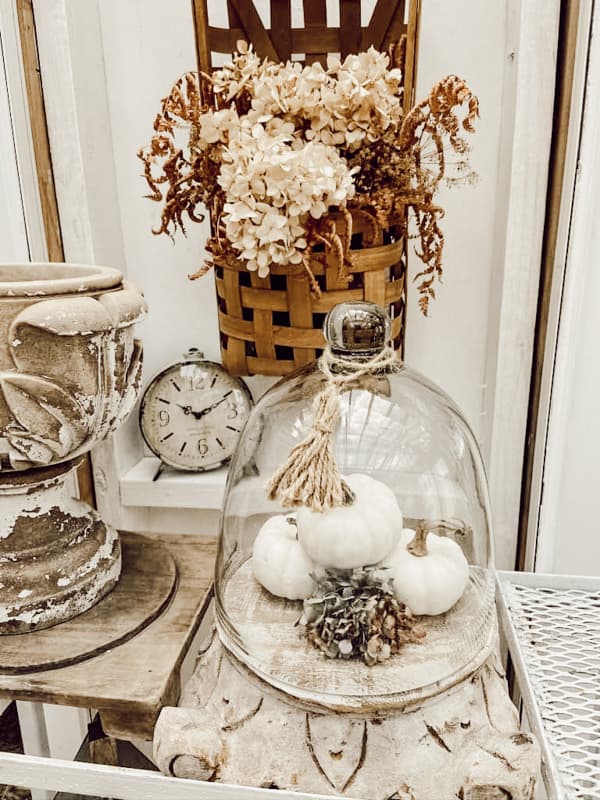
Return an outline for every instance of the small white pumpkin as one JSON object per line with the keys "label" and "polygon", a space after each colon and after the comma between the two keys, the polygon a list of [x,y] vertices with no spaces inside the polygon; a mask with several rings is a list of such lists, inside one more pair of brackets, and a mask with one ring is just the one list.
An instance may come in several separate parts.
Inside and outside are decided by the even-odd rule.
{"label": "small white pumpkin", "polygon": [[401,534],[399,542],[389,557],[380,564],[389,570],[386,574],[392,578],[394,593],[397,599],[404,604],[416,615],[439,615],[449,610],[462,597],[469,580],[469,566],[460,546],[453,540],[428,531],[424,528],[416,533],[406,527]]}
{"label": "small white pumpkin", "polygon": [[351,474],[344,479],[355,495],[353,504],[337,507],[322,513],[314,512],[307,508],[298,508],[297,515],[299,541],[308,555],[321,566],[340,569],[350,569],[377,563],[391,553],[403,525],[402,515],[393,492],[388,486],[365,474]]}
{"label": "small white pumpkin", "polygon": [[295,514],[272,516],[262,526],[254,542],[252,564],[254,576],[259,583],[273,595],[292,600],[306,599],[312,594],[314,583],[309,574],[315,570],[315,565],[304,551],[298,540]]}

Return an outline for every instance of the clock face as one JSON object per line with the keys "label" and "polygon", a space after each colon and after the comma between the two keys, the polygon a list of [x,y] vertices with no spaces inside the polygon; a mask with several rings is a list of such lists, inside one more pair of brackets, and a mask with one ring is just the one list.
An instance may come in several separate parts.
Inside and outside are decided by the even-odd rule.
{"label": "clock face", "polygon": [[160,373],[149,385],[143,397],[140,412],[141,431],[149,448],[167,464],[181,469],[199,471],[215,468],[228,461],[235,449],[239,435],[247,419],[251,406],[250,393],[242,381],[231,376],[220,365],[206,361],[176,364]]}

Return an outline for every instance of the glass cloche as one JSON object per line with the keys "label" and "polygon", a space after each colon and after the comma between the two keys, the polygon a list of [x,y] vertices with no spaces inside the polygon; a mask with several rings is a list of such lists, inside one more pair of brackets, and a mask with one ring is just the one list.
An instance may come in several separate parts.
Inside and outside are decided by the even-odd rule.
{"label": "glass cloche", "polygon": [[357,302],[338,305],[327,315],[324,330],[328,346],[320,360],[279,381],[254,406],[231,463],[225,498],[215,582],[217,626],[223,645],[258,676],[295,697],[343,709],[391,707],[422,699],[458,682],[486,660],[495,636],[493,560],[487,482],[477,443],[461,412],[442,390],[400,361],[390,346],[390,317],[374,303]]}

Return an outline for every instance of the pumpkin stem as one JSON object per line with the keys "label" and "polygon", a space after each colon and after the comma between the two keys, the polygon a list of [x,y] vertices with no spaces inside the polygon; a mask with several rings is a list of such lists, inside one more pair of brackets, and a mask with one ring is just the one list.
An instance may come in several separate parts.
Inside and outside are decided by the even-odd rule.
{"label": "pumpkin stem", "polygon": [[468,530],[468,526],[463,523],[456,524],[445,520],[422,520],[418,522],[414,537],[407,546],[407,550],[413,555],[417,557],[421,557],[428,554],[428,550],[426,545],[428,533],[433,531],[447,533],[453,533],[458,530]]}
{"label": "pumpkin stem", "polygon": [[356,495],[354,491],[350,487],[347,482],[342,479],[341,486],[342,484],[343,500],[343,505],[353,505],[356,500]]}
{"label": "pumpkin stem", "polygon": [[429,523],[427,520],[423,520],[418,522],[414,537],[407,546],[407,551],[417,557],[422,557],[428,555],[428,551],[426,543],[429,530]]}

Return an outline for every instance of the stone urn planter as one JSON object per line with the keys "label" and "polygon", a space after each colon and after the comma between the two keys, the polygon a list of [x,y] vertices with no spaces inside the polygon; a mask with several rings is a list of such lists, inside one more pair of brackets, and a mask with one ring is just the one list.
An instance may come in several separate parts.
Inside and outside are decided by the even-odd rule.
{"label": "stone urn planter", "polygon": [[134,406],[141,380],[141,343],[134,338],[134,324],[145,315],[146,305],[140,292],[124,280],[120,272],[108,267],[42,263],[0,265],[0,633],[20,633],[47,627],[80,614],[109,592],[118,580],[122,561],[118,535],[89,505],[72,497],[64,482],[83,455],[120,425]]}

